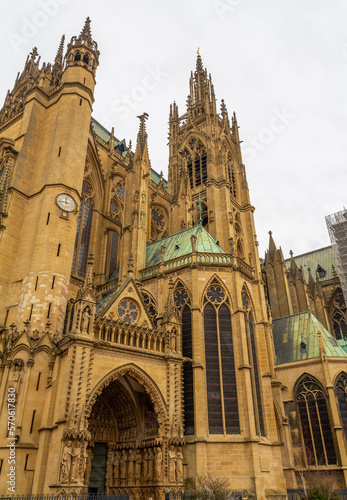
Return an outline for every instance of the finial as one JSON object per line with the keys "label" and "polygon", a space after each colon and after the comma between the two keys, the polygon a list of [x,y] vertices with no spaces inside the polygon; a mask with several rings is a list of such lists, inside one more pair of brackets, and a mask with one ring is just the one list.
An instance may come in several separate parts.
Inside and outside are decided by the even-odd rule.
{"label": "finial", "polygon": [[292,258],[293,255],[293,251],[291,250],[290,249],[289,253]]}
{"label": "finial", "polygon": [[200,47],[198,47],[197,52],[197,57],[200,58],[201,58],[200,51]]}
{"label": "finial", "polygon": [[272,232],[271,230],[267,233],[271,236],[272,236]]}

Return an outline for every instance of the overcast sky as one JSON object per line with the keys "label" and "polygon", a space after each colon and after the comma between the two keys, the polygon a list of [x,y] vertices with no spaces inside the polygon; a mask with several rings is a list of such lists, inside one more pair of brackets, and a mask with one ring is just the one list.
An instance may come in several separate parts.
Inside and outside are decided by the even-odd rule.
{"label": "overcast sky", "polygon": [[148,130],[149,151],[153,168],[167,175],[168,153],[167,141],[169,105],[176,99],[180,114],[184,114],[190,71],[195,68],[196,52],[199,46],[204,65],[212,75],[218,106],[223,97],[230,113],[236,112],[252,203],[255,207],[256,228],[262,257],[268,244],[268,230],[272,230],[275,241],[288,258],[290,248],[296,255],[331,244],[325,224],[326,215],[342,210],[346,206],[347,124],[346,102],[347,76],[347,1],[340,0],[178,0],[174,2],[161,0],[92,0],[17,0],[13,3],[1,2],[0,13],[2,24],[0,35],[2,62],[0,78],[0,101],[2,105],[8,88],[12,89],[17,72],[22,70],[27,55],[35,45],[44,62],[53,62],[62,33],[69,41],[72,35],[78,35],[87,16],[92,19],[92,33],[99,46],[100,54],[93,116],[108,128],[115,127],[115,136],[135,142],[138,128],[138,115],[145,111],[149,113]]}

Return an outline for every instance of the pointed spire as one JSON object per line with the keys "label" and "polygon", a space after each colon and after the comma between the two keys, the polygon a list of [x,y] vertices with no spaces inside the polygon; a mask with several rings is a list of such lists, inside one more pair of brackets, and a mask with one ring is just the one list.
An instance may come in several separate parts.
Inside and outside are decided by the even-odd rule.
{"label": "pointed spire", "polygon": [[269,234],[269,243],[268,254],[271,259],[273,259],[276,251],[277,251],[277,249],[276,245],[272,236],[272,232],[270,229]]}
{"label": "pointed spire", "polygon": [[83,28],[80,34],[79,38],[80,40],[84,40],[88,42],[88,44],[92,44],[92,37],[90,25],[91,21],[89,17],[87,17]]}
{"label": "pointed spire", "polygon": [[147,139],[148,135],[146,131],[146,121],[149,117],[148,113],[144,112],[143,114],[138,116],[138,117],[140,121],[139,131],[137,137],[137,141],[135,154],[140,152],[140,157],[142,158],[145,149],[147,145]]}
{"label": "pointed spire", "polygon": [[65,40],[65,35],[63,34],[59,45],[55,59],[55,64],[57,64],[57,63],[62,65],[63,59],[64,44]]}

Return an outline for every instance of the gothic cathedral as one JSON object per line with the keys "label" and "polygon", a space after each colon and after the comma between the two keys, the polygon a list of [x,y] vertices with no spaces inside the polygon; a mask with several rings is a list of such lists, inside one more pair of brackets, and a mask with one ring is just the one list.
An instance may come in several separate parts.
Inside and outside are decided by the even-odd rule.
{"label": "gothic cathedral", "polygon": [[[34,47],[0,111],[0,414],[0,494],[8,494],[8,480],[15,477],[16,494],[39,493],[65,494],[100,493],[128,494],[131,499],[164,498],[165,493],[189,490],[197,475],[227,477],[232,490],[245,490],[261,499],[286,497],[286,490],[297,486],[291,432],[282,394],[286,388],[275,373],[275,347],[271,312],[264,265],[260,262],[253,216],[235,113],[230,120],[224,100],[217,111],[214,86],[199,53],[190,80],[187,108],[181,115],[175,102],[169,108],[169,168],[167,181],[150,167],[146,127],[147,113],[141,114],[135,151],[91,117],[99,52],[87,19],[79,36],[72,37],[65,50],[63,37],[53,64],[42,64]],[[11,469],[9,442],[15,450],[15,470]],[[342,445],[335,454],[339,461],[346,460]],[[337,450],[335,435],[329,457]]]}

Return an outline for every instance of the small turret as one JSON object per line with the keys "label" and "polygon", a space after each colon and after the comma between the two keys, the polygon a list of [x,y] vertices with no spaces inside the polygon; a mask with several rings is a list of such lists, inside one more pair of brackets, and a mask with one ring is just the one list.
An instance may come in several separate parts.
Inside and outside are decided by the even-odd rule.
{"label": "small turret", "polygon": [[92,80],[83,75],[83,79],[81,83],[94,89],[96,69],[99,64],[99,57],[100,53],[96,42],[92,38],[90,26],[90,18],[88,17],[85,22],[84,26],[79,36],[73,36],[70,42],[67,46],[67,51],[65,57],[65,75],[63,79],[65,81],[70,81],[72,77],[76,81],[76,71],[73,72],[71,77],[66,75],[66,71],[70,68],[78,69],[82,68],[89,71],[92,76]]}

